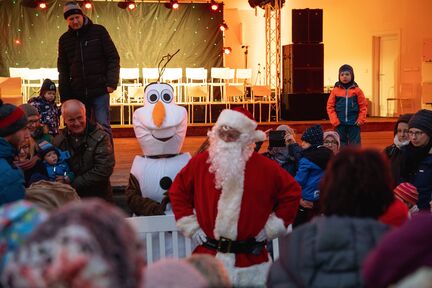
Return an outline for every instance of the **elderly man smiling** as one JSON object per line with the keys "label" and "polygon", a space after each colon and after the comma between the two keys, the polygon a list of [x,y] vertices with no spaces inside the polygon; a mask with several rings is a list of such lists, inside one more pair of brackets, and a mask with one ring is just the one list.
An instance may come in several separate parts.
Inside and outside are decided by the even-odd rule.
{"label": "elderly man smiling", "polygon": [[68,151],[70,155],[68,162],[72,170],[76,175],[75,179],[71,184],[76,190],[80,197],[99,197],[112,202],[112,194],[110,182],[110,178],[115,164],[113,149],[109,135],[97,124],[90,123],[86,118],[86,109],[83,103],[77,100],[68,100],[62,104],[62,114],[66,127],[54,140],[54,145],[64,151]]}

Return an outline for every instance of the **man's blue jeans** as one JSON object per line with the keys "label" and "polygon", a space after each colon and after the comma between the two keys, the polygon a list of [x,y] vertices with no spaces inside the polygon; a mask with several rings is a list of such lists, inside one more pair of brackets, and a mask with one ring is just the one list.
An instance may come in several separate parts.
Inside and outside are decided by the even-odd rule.
{"label": "man's blue jeans", "polygon": [[107,92],[106,94],[88,99],[86,106],[87,114],[87,118],[95,121],[101,125],[105,131],[109,134],[112,140],[112,130],[110,124],[110,96]]}

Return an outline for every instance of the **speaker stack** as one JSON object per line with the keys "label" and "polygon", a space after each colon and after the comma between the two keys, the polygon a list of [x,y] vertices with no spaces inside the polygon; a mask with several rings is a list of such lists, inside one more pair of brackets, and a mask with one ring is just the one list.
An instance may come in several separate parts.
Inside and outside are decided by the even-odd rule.
{"label": "speaker stack", "polygon": [[324,78],[324,45],[322,44],[323,36],[323,9],[292,9],[292,38],[293,44],[283,46],[283,95],[281,101],[281,115],[283,120],[317,120],[327,118],[325,104],[329,94],[323,94]]}

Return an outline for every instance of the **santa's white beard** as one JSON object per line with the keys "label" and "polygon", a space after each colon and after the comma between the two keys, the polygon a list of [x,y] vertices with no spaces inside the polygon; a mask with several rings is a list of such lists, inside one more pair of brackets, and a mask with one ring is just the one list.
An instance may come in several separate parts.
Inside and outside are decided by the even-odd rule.
{"label": "santa's white beard", "polygon": [[249,159],[253,152],[253,141],[251,144],[250,138],[245,135],[241,135],[239,141],[230,142],[226,142],[219,138],[216,131],[216,125],[208,134],[210,143],[209,150],[209,154],[210,172],[215,174],[215,186],[218,190],[225,186],[225,184],[231,180],[236,181],[240,180],[240,175],[244,177],[244,171],[247,160]]}

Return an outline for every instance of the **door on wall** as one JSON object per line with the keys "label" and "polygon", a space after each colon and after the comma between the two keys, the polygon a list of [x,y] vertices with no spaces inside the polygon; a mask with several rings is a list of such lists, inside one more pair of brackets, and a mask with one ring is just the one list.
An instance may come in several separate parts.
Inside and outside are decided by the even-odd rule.
{"label": "door on wall", "polygon": [[373,82],[373,89],[374,115],[379,116],[393,116],[397,111],[399,103],[397,94],[398,90],[397,77],[399,61],[399,34],[389,34],[387,35],[373,36],[373,71],[374,75]]}

